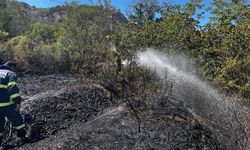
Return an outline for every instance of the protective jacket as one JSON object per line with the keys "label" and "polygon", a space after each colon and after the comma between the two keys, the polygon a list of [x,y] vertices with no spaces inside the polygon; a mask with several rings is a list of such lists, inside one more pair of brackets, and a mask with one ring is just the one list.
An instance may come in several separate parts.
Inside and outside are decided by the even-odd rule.
{"label": "protective jacket", "polygon": [[9,106],[15,104],[20,104],[21,100],[21,99],[18,86],[16,80],[16,75],[15,73],[11,71],[10,67],[6,65],[0,65],[0,108],[3,107]]}

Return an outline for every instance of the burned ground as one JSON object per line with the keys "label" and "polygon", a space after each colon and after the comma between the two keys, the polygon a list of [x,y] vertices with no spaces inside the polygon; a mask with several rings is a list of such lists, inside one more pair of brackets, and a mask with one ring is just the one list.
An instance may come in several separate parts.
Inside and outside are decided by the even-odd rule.
{"label": "burned ground", "polygon": [[[144,112],[138,115],[141,120],[140,133],[138,129],[138,121],[129,108],[121,99],[112,97],[110,92],[98,84],[91,81],[86,81],[80,82],[71,77],[55,76],[44,76],[35,78],[22,78],[21,86],[25,91],[25,99],[22,105],[22,113],[30,126],[33,126],[37,133],[40,132],[37,140],[25,145],[18,145],[17,138],[13,135],[5,149],[21,149],[25,150],[38,149],[89,149],[160,149],[222,149],[209,129],[199,123],[182,103],[176,99],[168,99],[164,107],[156,106],[149,112]],[[33,83],[38,83],[33,87]]]}

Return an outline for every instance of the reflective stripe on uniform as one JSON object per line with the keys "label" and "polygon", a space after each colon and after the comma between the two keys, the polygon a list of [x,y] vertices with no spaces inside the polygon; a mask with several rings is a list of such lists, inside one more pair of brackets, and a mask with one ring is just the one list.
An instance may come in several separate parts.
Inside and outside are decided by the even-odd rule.
{"label": "reflective stripe on uniform", "polygon": [[7,84],[8,87],[12,85],[16,85],[18,84],[14,81],[10,82]]}
{"label": "reflective stripe on uniform", "polygon": [[20,97],[20,93],[15,93],[17,94],[14,94],[10,96],[10,100],[12,100],[17,97]]}
{"label": "reflective stripe on uniform", "polygon": [[19,130],[26,127],[26,125],[24,124],[21,125],[16,127],[13,127],[17,130]]}
{"label": "reflective stripe on uniform", "polygon": [[0,107],[10,106],[11,105],[15,103],[12,101],[9,102],[4,103],[0,103]]}
{"label": "reflective stripe on uniform", "polygon": [[0,84],[0,88],[7,88],[7,86],[2,84]]}

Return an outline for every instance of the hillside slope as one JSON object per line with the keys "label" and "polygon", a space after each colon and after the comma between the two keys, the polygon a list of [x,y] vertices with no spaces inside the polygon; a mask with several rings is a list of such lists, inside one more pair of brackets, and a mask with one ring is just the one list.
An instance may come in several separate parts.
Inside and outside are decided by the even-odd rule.
{"label": "hillside slope", "polygon": [[[46,76],[38,78],[30,78],[33,80],[26,80],[29,78],[23,78],[21,86],[26,88],[26,99],[23,103],[22,113],[24,114],[28,124],[40,129],[40,135],[37,140],[32,143],[19,146],[17,140],[14,136],[5,149],[23,149],[27,150],[36,149],[116,149],[169,149],[221,149],[216,139],[208,129],[199,123],[181,102],[176,99],[169,99],[164,107],[156,107],[150,112],[141,115],[141,132],[138,131],[138,122],[128,106],[119,99],[112,98],[110,93],[101,86],[91,81],[85,81],[80,83],[70,78],[51,76]],[[33,88],[31,83],[38,83],[39,86]]]}
{"label": "hillside slope", "polygon": [[[50,8],[39,8],[33,7],[31,6],[26,3],[23,2],[19,4],[21,4],[23,8],[27,13],[29,15],[32,22],[49,23],[59,23],[64,21],[64,20],[67,16],[67,6],[57,6]],[[124,22],[128,21],[127,20],[126,18],[119,10],[115,9],[111,12],[110,13],[113,19],[113,21]],[[86,5],[81,5],[81,7],[90,7],[92,6]],[[99,8],[94,6],[93,6],[93,8]]]}

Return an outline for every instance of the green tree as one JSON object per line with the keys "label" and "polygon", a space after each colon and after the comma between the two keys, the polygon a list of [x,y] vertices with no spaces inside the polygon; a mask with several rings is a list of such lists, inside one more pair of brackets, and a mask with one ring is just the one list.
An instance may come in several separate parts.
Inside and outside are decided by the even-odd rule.
{"label": "green tree", "polygon": [[72,6],[72,5],[68,7],[68,15],[67,19],[64,23],[63,28],[66,42],[65,47],[69,52],[71,69],[76,72],[87,75],[95,75],[100,74],[102,69],[103,65],[108,64],[109,59],[111,52],[109,51],[110,47],[107,41],[106,37],[112,35],[119,22],[113,19],[113,11],[99,6],[76,5]]}
{"label": "green tree", "polygon": [[150,21],[155,21],[156,19],[156,14],[160,12],[160,8],[159,3],[155,0],[140,0],[136,2],[135,3],[132,7],[132,13],[129,17],[130,22],[134,24],[139,26],[143,26],[146,23]]}
{"label": "green tree", "polygon": [[212,11],[214,15],[210,23],[205,26],[204,30],[201,31],[203,41],[202,45],[203,49],[200,54],[200,61],[203,67],[202,71],[204,76],[208,79],[212,81],[221,85],[231,93],[236,94],[240,94],[243,96],[248,97],[250,96],[245,93],[249,92],[248,83],[250,77],[248,63],[250,53],[249,46],[250,45],[249,40],[250,39],[249,34],[250,29],[249,22],[249,15],[246,11],[250,12],[247,8],[249,4],[245,1],[223,1],[219,0],[213,2],[213,9]]}
{"label": "green tree", "polygon": [[[129,35],[128,40],[124,41],[124,43],[132,43],[137,42],[133,45],[141,47],[155,47],[162,48],[167,47],[176,51],[183,50],[188,53],[192,53],[192,51],[197,51],[200,49],[196,49],[200,43],[199,40],[198,21],[192,16],[195,14],[195,10],[199,8],[199,1],[191,1],[190,4],[192,6],[183,7],[179,5],[170,6],[169,4],[165,5],[161,12],[162,17],[162,21],[158,22],[150,22],[146,23],[143,27],[139,28],[139,30],[135,30]],[[191,3],[195,3],[193,6]]]}
{"label": "green tree", "polygon": [[229,1],[223,0],[215,0],[212,2],[211,11],[212,15],[213,13],[212,21],[215,25],[226,24],[236,24],[245,19],[249,18],[250,13],[249,9],[250,5],[249,1],[245,0],[233,0]]}

